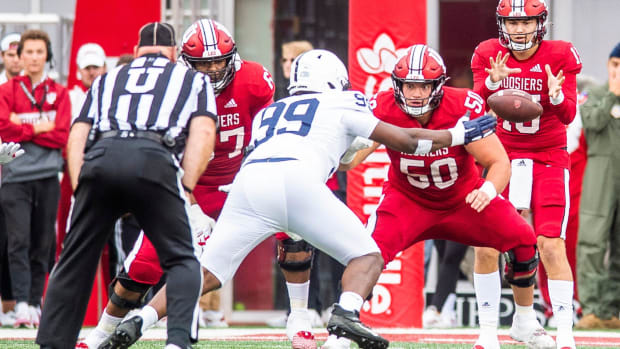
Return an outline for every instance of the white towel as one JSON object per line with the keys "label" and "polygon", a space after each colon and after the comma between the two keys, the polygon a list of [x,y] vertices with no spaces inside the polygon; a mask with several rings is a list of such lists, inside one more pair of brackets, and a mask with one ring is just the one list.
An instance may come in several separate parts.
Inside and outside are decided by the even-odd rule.
{"label": "white towel", "polygon": [[511,163],[512,172],[510,181],[509,194],[509,200],[518,210],[530,209],[533,177],[533,159],[513,159]]}

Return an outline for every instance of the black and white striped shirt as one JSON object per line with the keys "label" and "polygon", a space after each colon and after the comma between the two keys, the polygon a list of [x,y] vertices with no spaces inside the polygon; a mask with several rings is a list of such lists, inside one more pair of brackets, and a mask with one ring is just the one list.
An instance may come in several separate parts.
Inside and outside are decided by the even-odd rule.
{"label": "black and white striped shirt", "polygon": [[99,132],[114,130],[139,131],[154,131],[162,134],[169,130],[172,136],[176,137],[185,132],[189,125],[189,121],[193,116],[206,115],[217,121],[217,116],[215,98],[208,76],[172,62],[161,54],[148,54],[137,58],[130,64],[116,68],[96,79],[90,89],[83,107],[75,122],[88,122]]}

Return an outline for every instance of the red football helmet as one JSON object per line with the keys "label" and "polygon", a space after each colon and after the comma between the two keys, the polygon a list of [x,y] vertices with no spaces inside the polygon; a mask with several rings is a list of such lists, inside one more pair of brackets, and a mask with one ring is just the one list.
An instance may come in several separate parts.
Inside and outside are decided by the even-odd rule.
{"label": "red football helmet", "polygon": [[[500,0],[496,10],[496,17],[499,30],[499,40],[502,45],[514,51],[522,51],[527,50],[532,47],[535,43],[540,43],[546,33],[546,26],[548,14],[548,9],[545,0]],[[506,32],[505,21],[507,18],[514,19],[524,19],[535,18],[537,21],[537,27],[536,32],[526,34],[535,34],[533,39],[526,43],[518,43],[511,40],[510,35]]]}
{"label": "red football helmet", "polygon": [[226,64],[224,68],[216,71],[208,72],[215,93],[217,94],[223,90],[233,79],[236,71],[235,66],[236,46],[234,41],[228,30],[222,25],[214,20],[206,19],[201,19],[191,25],[185,32],[183,36],[181,55],[182,59],[191,66],[195,68],[195,62],[212,62],[225,60]]}
{"label": "red football helmet", "polygon": [[[443,86],[447,80],[446,73],[446,69],[442,58],[436,51],[422,44],[414,45],[407,49],[406,53],[396,63],[391,76],[394,90],[394,96],[398,105],[404,112],[413,116],[418,117],[429,111],[438,107],[443,95]],[[403,83],[412,83],[410,82],[423,83],[432,83],[432,88],[430,96],[422,99],[414,98],[406,98],[402,92]],[[408,105],[407,101],[417,101],[422,106],[412,106]]]}

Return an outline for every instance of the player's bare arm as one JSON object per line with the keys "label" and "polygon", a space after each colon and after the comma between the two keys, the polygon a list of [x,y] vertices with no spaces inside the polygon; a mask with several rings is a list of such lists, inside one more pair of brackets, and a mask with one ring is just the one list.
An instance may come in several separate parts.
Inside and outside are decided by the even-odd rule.
{"label": "player's bare arm", "polygon": [[182,181],[183,185],[192,191],[200,176],[205,171],[209,159],[213,151],[215,140],[215,130],[216,128],[215,121],[209,117],[197,116],[192,118],[189,130],[189,134],[185,152],[182,163],[182,167],[184,171],[184,175]]}
{"label": "player's bare arm", "polygon": [[485,68],[485,70],[489,75],[491,82],[496,83],[502,80],[512,74],[517,74],[521,72],[521,68],[510,68],[505,64],[510,56],[510,52],[508,52],[502,56],[502,52],[498,51],[497,57],[494,59],[493,57],[489,57],[490,68]]}
{"label": "player's bare arm", "polygon": [[90,123],[82,122],[76,122],[71,128],[67,145],[67,155],[68,169],[70,177],[72,189],[75,191],[77,185],[81,167],[83,163],[84,151],[86,143],[91,127]]}
{"label": "player's bare arm", "polygon": [[466,203],[471,204],[471,207],[478,212],[484,210],[495,196],[503,191],[507,185],[511,176],[510,162],[506,152],[501,143],[495,134],[478,141],[465,146],[466,150],[473,156],[480,165],[487,169],[486,183],[481,188],[475,189],[466,196]]}

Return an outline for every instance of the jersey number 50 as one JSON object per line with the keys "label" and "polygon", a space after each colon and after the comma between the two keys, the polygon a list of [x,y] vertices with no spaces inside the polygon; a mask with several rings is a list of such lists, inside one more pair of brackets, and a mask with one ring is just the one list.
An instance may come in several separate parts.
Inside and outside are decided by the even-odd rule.
{"label": "jersey number 50", "polygon": [[[434,160],[430,165],[430,172],[433,183],[438,189],[444,189],[453,185],[456,181],[458,177],[457,164],[455,159],[451,157]],[[428,175],[424,174],[409,173],[409,167],[423,168],[425,165],[425,160],[420,160],[401,158],[400,167],[401,172],[406,175],[409,183],[413,186],[420,189],[427,189],[431,184]],[[444,180],[440,172],[440,166],[448,166],[449,174],[449,179]]]}

